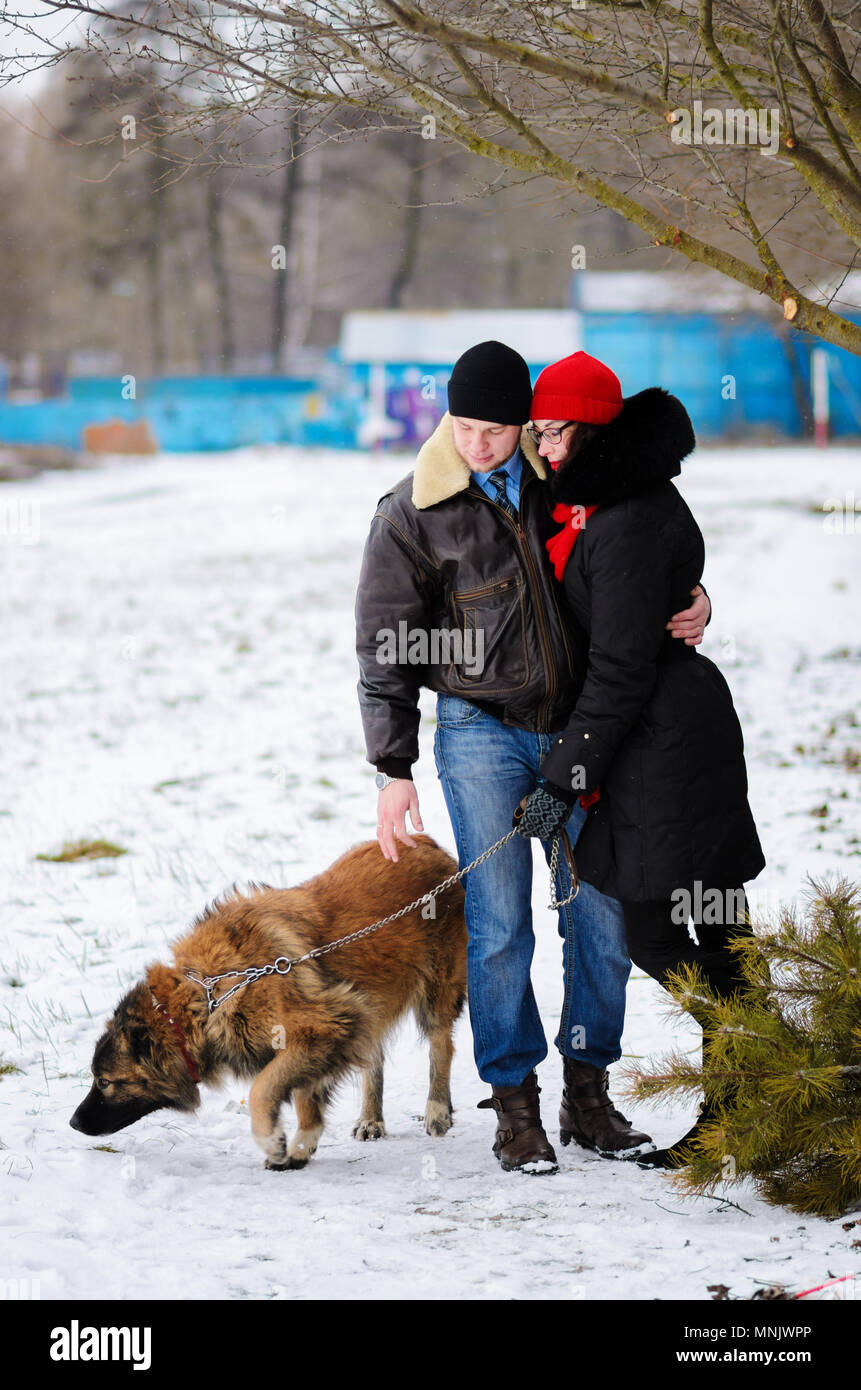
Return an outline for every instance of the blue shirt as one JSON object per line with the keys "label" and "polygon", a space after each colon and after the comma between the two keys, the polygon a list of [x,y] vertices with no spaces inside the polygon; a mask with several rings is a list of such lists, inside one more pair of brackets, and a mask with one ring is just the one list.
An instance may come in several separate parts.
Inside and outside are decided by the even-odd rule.
{"label": "blue shirt", "polygon": [[505,472],[507,496],[515,508],[519,508],[519,501],[522,467],[519,444],[514,452],[506,462],[495,469],[484,472],[471,471],[473,479],[491,500],[498,501],[497,491],[494,484],[490,482],[491,473],[498,472],[501,468]]}

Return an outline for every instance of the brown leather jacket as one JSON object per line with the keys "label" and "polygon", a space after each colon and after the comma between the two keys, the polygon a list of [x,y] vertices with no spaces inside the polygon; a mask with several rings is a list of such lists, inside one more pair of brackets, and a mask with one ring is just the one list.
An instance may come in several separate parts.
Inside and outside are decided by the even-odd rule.
{"label": "brown leather jacket", "polygon": [[419,453],[415,470],[380,499],[366,545],[356,600],[359,695],[369,761],[392,776],[405,777],[418,757],[419,691],[422,686],[465,698],[508,724],[546,733],[563,727],[578,697],[585,669],[586,643],[553,576],[543,543],[559,526],[553,521],[544,464],[524,430],[521,440],[522,474],[519,514],[516,522],[475,484],[468,467],[455,449],[450,418],[447,414]]}

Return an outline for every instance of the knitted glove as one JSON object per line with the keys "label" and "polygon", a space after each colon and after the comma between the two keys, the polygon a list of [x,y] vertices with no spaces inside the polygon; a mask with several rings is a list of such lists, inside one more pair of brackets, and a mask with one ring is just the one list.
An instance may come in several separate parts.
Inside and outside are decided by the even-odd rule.
{"label": "knitted glove", "polygon": [[514,814],[513,825],[523,836],[549,839],[561,833],[570,818],[576,799],[576,793],[568,792],[551,782],[544,782],[521,802]]}

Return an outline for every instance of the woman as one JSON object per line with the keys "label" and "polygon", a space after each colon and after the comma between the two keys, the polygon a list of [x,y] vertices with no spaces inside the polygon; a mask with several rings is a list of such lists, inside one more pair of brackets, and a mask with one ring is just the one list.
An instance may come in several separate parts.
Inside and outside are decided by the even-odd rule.
{"label": "woman", "polygon": [[[578,793],[589,811],[576,847],[581,879],[623,903],[630,959],[665,986],[669,972],[696,963],[719,995],[726,998],[743,980],[727,939],[745,925],[747,906],[742,885],[761,871],[765,862],[748,802],[741,730],[724,676],[710,660],[665,632],[667,620],[701,579],[704,563],[703,537],[689,509],[671,481],[696,442],[689,418],[679,400],[656,387],[623,400],[617,376],[602,363],[580,351],[544,370],[535,385],[531,434],[554,471],[551,488],[562,530],[548,542],[550,558],[576,619],[589,635],[589,663],[582,691],[567,726],[541,765],[543,784],[527,799],[518,826],[524,833],[549,837],[565,825]],[[673,1167],[685,1161],[685,1147],[715,1112],[709,1100],[706,1067],[706,1099],[695,1127],[674,1145],[640,1157],[643,1165]],[[689,938],[688,918],[693,919],[698,945]]]}

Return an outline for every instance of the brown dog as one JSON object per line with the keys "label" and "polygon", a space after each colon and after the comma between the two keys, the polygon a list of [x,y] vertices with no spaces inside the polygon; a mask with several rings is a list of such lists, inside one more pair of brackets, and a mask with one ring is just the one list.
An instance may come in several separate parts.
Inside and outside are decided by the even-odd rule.
{"label": "brown dog", "polygon": [[[233,889],[209,905],[173,948],[175,965],[155,964],[121,1002],[96,1047],[92,1065],[94,1085],[71,1119],[71,1126],[88,1135],[112,1134],[158,1108],[193,1109],[199,1104],[198,1081],[217,1082],[225,1072],[255,1078],[249,1095],[253,1135],[265,1152],[267,1169],[303,1167],[316,1149],[323,1128],[326,1105],[336,1084],[356,1067],[364,1070],[363,1110],[352,1133],[361,1140],[385,1134],[382,1112],[384,1040],[403,1014],[411,1009],[430,1046],[430,1086],[424,1123],[428,1134],[442,1135],[451,1127],[450,1073],[453,1025],[463,1006],[466,988],[466,932],[460,884],[371,935],[281,973],[253,979],[210,1013],[205,990],[184,973],[212,976],[295,957],[380,919],[415,900],[456,871],[456,864],[431,838],[420,834],[395,864],[383,859],[376,841],[356,846],[320,875],[293,889],[254,884],[246,894]],[[293,1098],[299,1127],[288,1146],[280,1119],[281,1104]],[[217,1000],[236,982],[230,978],[212,987]]]}

